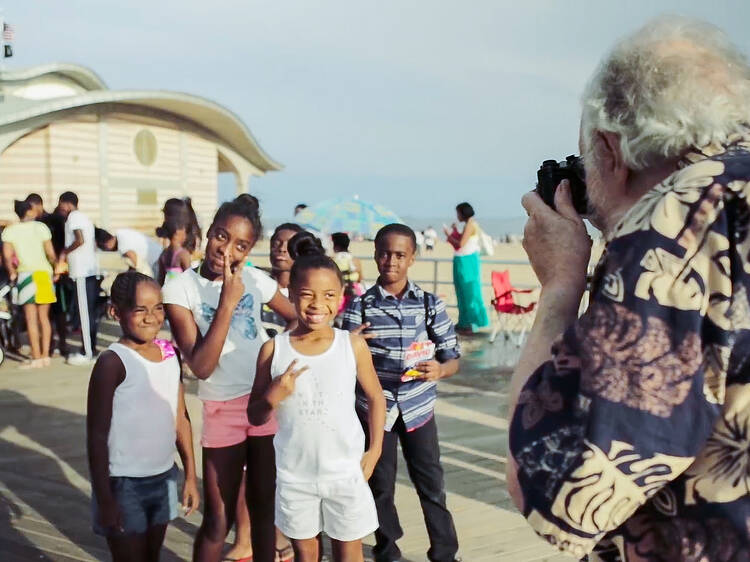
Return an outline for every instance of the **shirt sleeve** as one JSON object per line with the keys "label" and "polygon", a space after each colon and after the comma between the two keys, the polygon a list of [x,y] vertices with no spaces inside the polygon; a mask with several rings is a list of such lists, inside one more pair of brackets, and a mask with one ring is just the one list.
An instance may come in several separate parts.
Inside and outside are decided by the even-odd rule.
{"label": "shirt sleeve", "polygon": [[524,514],[534,529],[552,543],[582,558],[607,533],[617,528],[668,483],[684,473],[705,446],[719,414],[724,397],[731,341],[727,311],[732,292],[728,251],[727,221],[720,195],[702,187],[699,194],[653,194],[631,211],[598,264],[589,309],[552,347],[553,360],[538,368],[522,390],[509,429],[509,449],[518,467],[517,475],[524,502]]}
{"label": "shirt sleeve", "polygon": [[76,230],[82,230],[84,225],[83,223],[81,213],[78,211],[72,211],[69,215],[66,221],[66,225],[71,233]]}
{"label": "shirt sleeve", "polygon": [[40,222],[36,222],[36,227],[39,238],[42,242],[49,240],[51,240],[52,236],[50,230],[46,224]]}
{"label": "shirt sleeve", "polygon": [[191,306],[190,297],[188,293],[188,287],[186,281],[186,273],[182,273],[167,281],[162,289],[163,301],[166,304],[175,304],[190,310]]}
{"label": "shirt sleeve", "polygon": [[3,242],[7,242],[13,244],[14,242],[14,237],[13,233],[15,229],[13,229],[11,225],[2,230],[0,238]]}
{"label": "shirt sleeve", "polygon": [[342,315],[342,329],[344,330],[351,331],[359,327],[362,323],[361,308],[362,304],[361,300],[362,296],[358,296],[349,301]]}
{"label": "shirt sleeve", "polygon": [[444,301],[435,296],[435,318],[427,322],[427,327],[429,338],[436,346],[435,351],[437,360],[442,363],[452,359],[456,359],[461,356],[459,343],[456,335],[453,322],[448,315]]}
{"label": "shirt sleeve", "polygon": [[267,303],[272,300],[278,291],[278,283],[267,274],[261,270],[256,268],[254,268],[247,270],[252,276],[261,295],[262,303]]}

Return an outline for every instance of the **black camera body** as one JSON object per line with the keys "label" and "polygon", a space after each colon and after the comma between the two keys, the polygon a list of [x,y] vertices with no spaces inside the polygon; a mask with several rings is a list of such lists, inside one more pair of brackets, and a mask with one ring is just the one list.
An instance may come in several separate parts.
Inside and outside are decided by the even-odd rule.
{"label": "black camera body", "polygon": [[586,192],[585,175],[582,158],[571,154],[564,161],[548,160],[544,161],[537,173],[538,182],[535,190],[547,205],[555,209],[554,198],[557,187],[561,181],[567,179],[569,182],[573,205],[578,213],[583,216],[588,215],[588,201]]}

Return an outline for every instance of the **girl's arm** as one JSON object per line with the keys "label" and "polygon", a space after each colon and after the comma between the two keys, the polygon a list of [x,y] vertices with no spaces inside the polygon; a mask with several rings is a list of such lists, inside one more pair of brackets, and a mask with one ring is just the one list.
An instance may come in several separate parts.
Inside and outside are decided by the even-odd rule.
{"label": "girl's arm", "polygon": [[217,309],[206,335],[202,336],[190,310],[182,306],[174,304],[166,304],[166,311],[174,339],[184,359],[197,377],[204,380],[210,377],[218,364],[222,349],[230,328],[233,313],[245,290],[242,280],[242,268],[238,268],[236,272],[232,272],[229,266],[229,260],[225,260],[225,268],[220,298]]}
{"label": "girl's arm", "polygon": [[298,318],[294,307],[287,297],[285,297],[278,289],[273,298],[267,303],[270,308],[282,316],[288,322],[287,330],[291,329],[290,324]]}
{"label": "girl's arm", "polygon": [[198,489],[193,444],[191,423],[186,407],[184,395],[184,387],[181,381],[179,387],[176,424],[176,445],[183,467],[185,475],[182,503],[185,515],[189,515],[199,507],[200,501],[200,495]]}
{"label": "girl's arm", "polygon": [[57,258],[51,240],[46,240],[43,242],[43,246],[45,254],[49,263],[54,266],[56,264]]}
{"label": "girl's arm", "polygon": [[357,363],[357,380],[365,395],[368,403],[368,413],[369,447],[363,456],[361,463],[362,469],[366,479],[369,480],[382,451],[386,409],[386,403],[381,386],[374,367],[371,354],[365,339],[357,335],[350,335]]}
{"label": "girl's arm", "polygon": [[268,419],[273,409],[271,405],[266,399],[266,394],[268,389],[271,384],[271,365],[274,352],[274,339],[271,339],[263,344],[259,353],[256,366],[256,374],[248,405],[248,419],[251,424],[257,426],[263,425]]}
{"label": "girl's arm", "polygon": [[274,341],[272,338],[263,345],[259,354],[256,371],[256,375],[248,407],[248,419],[252,425],[261,425],[265,423],[274,409],[294,391],[296,380],[309,367],[296,368],[297,361],[293,360],[284,373],[275,379],[271,381],[271,367],[274,351]]}
{"label": "girl's arm", "polygon": [[16,268],[13,262],[13,259],[15,255],[15,251],[12,243],[5,241],[2,245],[3,261],[11,281],[16,281],[18,274]]}
{"label": "girl's arm", "polygon": [[87,447],[92,487],[99,506],[100,522],[103,527],[117,527],[121,526],[119,508],[111,492],[109,481],[109,459],[108,440],[111,422],[114,394],[116,389],[125,379],[125,367],[115,352],[105,351],[98,359],[92,371],[88,389],[87,412]]}
{"label": "girl's arm", "polygon": [[184,271],[190,268],[192,263],[192,257],[189,251],[185,250],[186,251],[181,252],[179,259],[179,264],[182,270]]}

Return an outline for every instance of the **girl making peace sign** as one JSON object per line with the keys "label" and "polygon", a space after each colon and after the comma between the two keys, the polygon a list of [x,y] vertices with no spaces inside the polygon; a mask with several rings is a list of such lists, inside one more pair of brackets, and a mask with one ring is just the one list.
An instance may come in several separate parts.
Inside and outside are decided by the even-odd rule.
{"label": "girl making peace sign", "polygon": [[243,267],[247,256],[262,232],[257,198],[243,194],[219,208],[208,231],[205,260],[197,271],[189,268],[164,286],[164,302],[174,338],[186,362],[199,380],[199,396],[203,402],[203,457],[204,517],[194,545],[194,560],[213,562],[220,560],[225,538],[235,518],[235,508],[245,463],[247,467],[247,502],[251,521],[253,554],[255,562],[273,562],[275,554],[274,501],[275,468],[273,438],[277,426],[274,417],[258,428],[248,424],[246,410],[255,375],[255,365],[260,348],[267,338],[261,324],[260,311],[264,303],[290,322],[296,318],[294,308],[279,291],[277,283],[259,269]]}

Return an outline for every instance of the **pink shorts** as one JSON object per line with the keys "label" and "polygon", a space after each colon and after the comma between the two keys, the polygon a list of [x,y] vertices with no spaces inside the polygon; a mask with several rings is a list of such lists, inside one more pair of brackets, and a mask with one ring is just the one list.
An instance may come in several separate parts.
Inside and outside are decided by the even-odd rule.
{"label": "pink shorts", "polygon": [[209,448],[218,448],[231,446],[243,442],[249,437],[274,435],[277,431],[278,427],[274,414],[263,426],[254,426],[249,423],[247,413],[249,394],[225,401],[203,401],[203,425],[201,441],[201,446]]}

